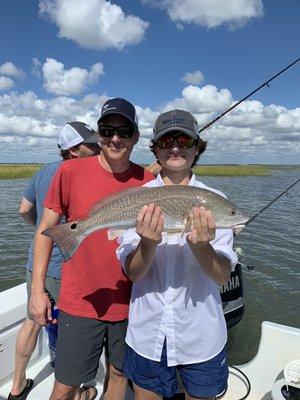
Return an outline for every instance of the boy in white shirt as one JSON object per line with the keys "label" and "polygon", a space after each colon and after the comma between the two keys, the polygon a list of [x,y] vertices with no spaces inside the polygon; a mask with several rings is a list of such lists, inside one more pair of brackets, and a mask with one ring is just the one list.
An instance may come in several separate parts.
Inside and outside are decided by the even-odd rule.
{"label": "boy in white shirt", "polygon": [[[173,396],[177,388],[176,370],[179,372],[188,400],[199,399],[211,400],[227,389],[228,369],[225,351],[227,332],[218,285],[226,283],[230,276],[231,268],[237,261],[233,248],[233,233],[231,229],[216,229],[213,215],[203,207],[196,207],[193,211],[193,223],[191,232],[184,234],[162,235],[164,221],[161,209],[153,204],[149,204],[141,209],[137,217],[136,229],[130,229],[119,239],[120,243],[117,254],[128,277],[134,282],[131,297],[128,328],[126,339],[127,347],[124,365],[124,374],[133,381],[136,400],[155,400]],[[181,110],[173,110],[160,115],[156,121],[151,148],[162,168],[155,180],[148,182],[145,186],[155,187],[165,185],[187,185],[201,187],[218,193],[224,196],[224,194],[199,182],[192,173],[192,168],[206,147],[206,143],[198,135],[198,125],[196,119],[188,112]]]}

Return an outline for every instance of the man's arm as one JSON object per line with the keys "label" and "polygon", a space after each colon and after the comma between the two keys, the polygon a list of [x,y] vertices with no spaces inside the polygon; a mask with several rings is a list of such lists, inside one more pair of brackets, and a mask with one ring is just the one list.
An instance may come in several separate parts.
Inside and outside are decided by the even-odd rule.
{"label": "man's arm", "polygon": [[215,223],[212,215],[210,211],[206,211],[204,207],[203,207],[193,209],[193,228],[191,232],[187,237],[187,241],[195,257],[207,275],[219,285],[225,284],[229,280],[231,271],[231,265],[229,260],[224,256],[217,253],[210,244],[209,242],[215,238]]}
{"label": "man's arm", "polygon": [[155,256],[156,248],[161,239],[161,235],[163,228],[163,219],[161,209],[153,204],[148,205],[150,206],[144,206],[138,214],[136,226],[136,232],[141,236],[141,240],[135,252],[127,256],[125,264],[125,270],[128,277],[133,282],[143,277],[149,270],[152,262]]}
{"label": "man's arm", "polygon": [[35,226],[36,224],[37,219],[36,208],[35,204],[34,204],[25,198],[23,197],[20,204],[19,211],[19,212],[25,221],[30,225]]}
{"label": "man's arm", "polygon": [[45,236],[40,233],[51,227],[60,223],[62,215],[55,212],[45,207],[42,219],[36,231],[34,247],[34,258],[32,282],[32,292],[30,302],[30,310],[34,318],[39,324],[44,325],[47,323],[47,319],[52,321],[51,310],[51,305],[48,297],[45,291],[45,279],[48,267],[48,264],[51,256],[53,245],[53,240]]}

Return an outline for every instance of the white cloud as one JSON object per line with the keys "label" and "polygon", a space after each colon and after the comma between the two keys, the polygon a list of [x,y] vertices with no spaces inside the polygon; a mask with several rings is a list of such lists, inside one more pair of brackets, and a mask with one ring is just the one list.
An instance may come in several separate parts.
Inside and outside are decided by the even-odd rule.
{"label": "white cloud", "polygon": [[[299,163],[300,149],[300,108],[288,109],[282,106],[273,104],[265,106],[260,102],[255,100],[244,102],[201,134],[204,139],[209,141],[207,150],[201,158],[201,162],[221,163],[226,162],[232,163],[245,162]],[[57,158],[57,148],[56,143],[58,132],[67,121],[78,120],[86,122],[95,128],[99,117],[101,107],[108,97],[89,94],[76,100],[73,96],[60,96],[47,99],[38,97],[33,91],[23,93],[11,92],[0,95],[0,133],[1,141],[7,145],[0,147],[0,158],[2,162],[16,161],[20,162],[47,161]],[[160,112],[175,108],[187,109],[196,116],[201,127],[232,105],[234,101],[229,90],[225,89],[218,89],[214,86],[208,85],[201,88],[189,85],[183,90],[181,96],[172,100],[157,109],[136,105],[141,133],[140,141],[135,148],[132,159],[138,162],[149,162],[154,158],[148,148],[154,123]]]}
{"label": "white cloud", "polygon": [[181,80],[191,85],[199,85],[202,81],[203,83],[204,78],[203,74],[198,70],[195,71],[190,73],[188,72],[183,76]]}
{"label": "white cloud", "polygon": [[17,67],[11,62],[6,62],[0,66],[0,74],[7,76],[18,78],[21,78],[25,76],[25,74],[21,69]]}
{"label": "white cloud", "polygon": [[27,138],[31,137],[56,138],[57,130],[68,121],[75,120],[81,120],[90,124],[95,127],[100,111],[102,104],[107,100],[107,96],[88,95],[79,100],[69,97],[62,96],[49,99],[40,99],[33,91],[29,91],[20,94],[16,92],[0,95],[0,134],[4,135],[9,134]]}
{"label": "white cloud", "polygon": [[58,95],[77,95],[84,91],[88,85],[96,83],[100,76],[104,74],[102,63],[95,63],[89,70],[76,67],[72,67],[70,70],[65,70],[63,63],[59,62],[52,58],[47,58],[42,68],[45,88],[48,92]]}
{"label": "white cloud", "polygon": [[37,77],[40,78],[42,77],[42,73],[41,68],[42,70],[42,64],[39,60],[39,59],[35,57],[33,58],[32,59],[32,74]]}
{"label": "white cloud", "polygon": [[173,108],[177,108],[186,110],[198,115],[210,114],[215,112],[219,112],[230,106],[232,102],[232,99],[230,91],[226,89],[221,89],[219,92],[216,87],[212,85],[207,85],[200,88],[196,86],[189,85],[183,89],[181,98],[177,98],[171,101],[163,107],[164,112]]}
{"label": "white cloud", "polygon": [[161,8],[165,9],[170,19],[181,26],[185,24],[193,23],[203,27],[214,28],[225,24],[232,29],[238,28],[243,26],[252,18],[262,17],[263,13],[263,7],[262,0],[178,0],[141,0],[145,3],[155,5]]}
{"label": "white cloud", "polygon": [[11,78],[4,76],[0,76],[0,91],[4,91],[9,89],[14,86],[14,82]]}
{"label": "white cloud", "polygon": [[137,44],[144,38],[145,32],[150,24],[136,16],[130,15],[125,15],[121,7],[109,1],[101,0],[90,0],[86,1],[78,0],[39,0],[39,6],[40,14],[48,17],[59,27],[59,36],[65,38],[72,40],[82,47],[103,50],[111,48],[123,49],[125,46]]}
{"label": "white cloud", "polygon": [[61,96],[50,99],[40,99],[33,91],[23,93],[11,92],[7,94],[0,95],[0,142],[7,142],[6,146],[0,146],[0,156],[1,162],[48,162],[58,158],[57,139],[60,130],[66,122],[72,121],[76,120],[86,122],[92,127],[97,128],[96,122],[99,117],[102,105],[107,100],[107,96],[88,95],[76,101],[74,98]]}

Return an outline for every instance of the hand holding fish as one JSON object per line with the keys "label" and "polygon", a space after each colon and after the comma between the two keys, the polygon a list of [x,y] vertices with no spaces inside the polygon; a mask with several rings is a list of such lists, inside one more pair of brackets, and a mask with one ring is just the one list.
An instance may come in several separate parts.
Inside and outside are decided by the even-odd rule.
{"label": "hand holding fish", "polygon": [[200,266],[206,274],[219,285],[221,285],[227,282],[229,278],[231,269],[230,261],[225,256],[218,254],[210,244],[209,242],[215,238],[215,232],[216,226],[213,214],[204,207],[193,208],[191,219],[192,217],[192,229],[190,234],[188,234],[186,239],[195,257],[198,261]]}
{"label": "hand holding fish", "polygon": [[141,237],[142,241],[145,241],[149,243],[157,244],[161,242],[162,238],[162,234],[164,223],[162,212],[161,208],[152,203],[142,207],[138,214],[136,224],[136,231]]}
{"label": "hand holding fish", "polygon": [[215,238],[215,230],[216,228],[214,218],[211,212],[206,210],[205,207],[197,207],[192,210],[192,216],[191,214],[192,222],[192,228],[191,232],[187,235],[187,241],[194,245],[202,244],[203,245],[207,244]]}
{"label": "hand holding fish", "polygon": [[155,255],[157,245],[162,241],[162,233],[164,225],[164,220],[161,208],[153,203],[143,206],[138,213],[136,221],[136,232],[140,235],[141,239],[136,251],[127,256],[125,267],[126,274],[131,281],[135,281],[146,275],[150,268]]}

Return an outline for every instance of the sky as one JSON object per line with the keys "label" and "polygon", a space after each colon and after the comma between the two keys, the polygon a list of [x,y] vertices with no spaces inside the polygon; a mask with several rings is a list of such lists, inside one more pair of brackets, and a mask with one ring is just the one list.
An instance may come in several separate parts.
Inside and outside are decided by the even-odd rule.
{"label": "sky", "polygon": [[[149,147],[153,125],[159,113],[176,108],[192,112],[197,119],[200,128],[295,60],[300,57],[300,0],[110,0],[2,0],[0,20],[0,163],[23,162],[50,162],[58,159],[57,137],[64,124],[71,121],[84,121],[96,129],[102,105],[110,97],[124,97],[135,105],[139,117],[140,139],[133,152],[132,161],[147,163],[154,159]],[[255,163],[272,164],[300,164],[300,61],[294,66],[202,133],[202,138],[208,141],[208,146],[198,163],[209,164]]]}

